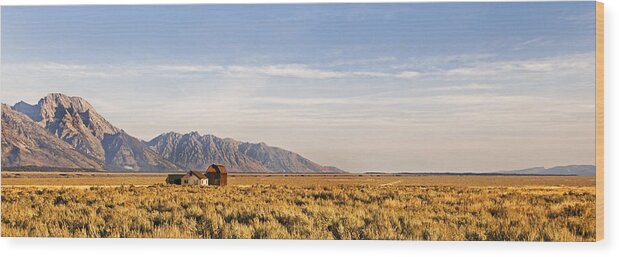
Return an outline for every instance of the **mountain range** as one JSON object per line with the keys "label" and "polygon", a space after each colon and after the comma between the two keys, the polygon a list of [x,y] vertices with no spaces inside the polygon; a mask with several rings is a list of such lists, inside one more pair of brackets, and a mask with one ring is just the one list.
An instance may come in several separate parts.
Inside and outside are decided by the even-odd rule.
{"label": "mountain range", "polygon": [[417,176],[452,176],[450,175],[459,176],[520,176],[518,175],[527,176],[596,176],[596,165],[567,165],[565,166],[557,166],[550,168],[538,167],[516,170],[512,170],[483,172],[467,171],[463,172],[457,171],[450,171],[404,172],[369,171],[363,174],[380,175],[397,175],[402,176],[406,175]]}
{"label": "mountain range", "polygon": [[318,164],[296,153],[262,143],[253,143],[243,142],[228,138],[223,139],[212,135],[201,135],[196,132],[185,134],[170,132],[164,133],[146,142],[130,135],[123,130],[113,125],[97,112],[92,105],[83,98],[56,93],[50,93],[33,105],[21,101],[11,107],[2,103],[2,167],[22,167],[26,166],[54,168],[62,167],[117,171],[175,171],[191,169],[204,169],[209,165],[214,163],[226,165],[229,170],[239,172],[343,172],[338,168]]}
{"label": "mountain range", "polygon": [[582,176],[596,176],[596,167],[593,165],[568,165],[566,166],[558,166],[550,168],[538,167],[531,168],[518,170],[504,171],[497,172],[503,174],[526,175],[559,175]]}

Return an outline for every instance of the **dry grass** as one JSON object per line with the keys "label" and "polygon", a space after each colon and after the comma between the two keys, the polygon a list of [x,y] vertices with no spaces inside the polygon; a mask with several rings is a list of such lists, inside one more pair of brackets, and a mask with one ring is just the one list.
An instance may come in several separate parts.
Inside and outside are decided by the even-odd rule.
{"label": "dry grass", "polygon": [[[371,186],[394,185],[421,186],[595,186],[595,177],[555,176],[399,176],[375,175],[275,175],[234,174],[229,176],[228,181],[230,185],[248,186],[255,185],[305,186],[312,185],[330,186],[349,185],[367,185]],[[114,173],[92,172],[70,173],[48,172],[2,172],[2,186],[107,186],[130,185],[153,185],[165,182],[166,174],[149,173],[145,174],[135,173]]]}
{"label": "dry grass", "polygon": [[2,185],[5,186],[109,186],[132,185],[152,185],[164,182],[167,174],[147,173],[142,174],[138,173],[114,173],[92,172],[68,172],[64,173],[60,172],[2,172]]}
{"label": "dry grass", "polygon": [[527,187],[481,186],[421,186],[401,185],[390,178],[380,184],[393,183],[386,186],[359,184],[355,185],[343,184],[314,186],[302,185],[267,185],[212,187],[189,187],[157,185],[145,187],[94,187],[85,189],[73,188],[2,188],[2,236],[75,237],[251,238],[304,239],[396,239],[419,240],[515,240],[538,241],[593,241],[595,237],[595,192],[593,186],[531,186]]}

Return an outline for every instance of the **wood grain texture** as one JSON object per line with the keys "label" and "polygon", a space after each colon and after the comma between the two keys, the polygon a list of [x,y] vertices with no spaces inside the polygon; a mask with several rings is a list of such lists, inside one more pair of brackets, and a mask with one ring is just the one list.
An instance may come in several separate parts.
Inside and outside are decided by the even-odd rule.
{"label": "wood grain texture", "polygon": [[596,91],[596,112],[595,116],[596,130],[596,214],[596,240],[599,241],[604,239],[604,158],[604,5],[600,2],[596,2],[596,71],[595,75]]}

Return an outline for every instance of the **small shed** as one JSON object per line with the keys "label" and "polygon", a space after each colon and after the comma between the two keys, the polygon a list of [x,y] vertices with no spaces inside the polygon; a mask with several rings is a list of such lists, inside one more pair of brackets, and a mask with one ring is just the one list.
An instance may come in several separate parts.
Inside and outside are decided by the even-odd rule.
{"label": "small shed", "polygon": [[204,174],[194,171],[189,171],[188,173],[184,175],[181,179],[181,185],[208,185],[208,179]]}
{"label": "small shed", "polygon": [[172,184],[181,185],[182,177],[186,175],[184,174],[168,174],[167,178],[166,179],[166,183],[168,184]]}
{"label": "small shed", "polygon": [[208,185],[214,185],[223,186],[227,185],[227,172],[225,166],[222,165],[212,164],[207,169],[205,174],[208,180]]}

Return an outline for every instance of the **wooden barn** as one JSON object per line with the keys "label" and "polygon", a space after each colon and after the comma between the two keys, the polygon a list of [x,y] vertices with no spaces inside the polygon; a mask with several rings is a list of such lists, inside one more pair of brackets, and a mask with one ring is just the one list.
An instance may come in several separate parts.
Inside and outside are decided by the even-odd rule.
{"label": "wooden barn", "polygon": [[213,164],[208,167],[206,172],[205,174],[208,180],[208,185],[214,185],[223,186],[227,185],[227,172],[225,167],[226,166]]}

